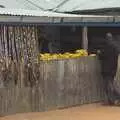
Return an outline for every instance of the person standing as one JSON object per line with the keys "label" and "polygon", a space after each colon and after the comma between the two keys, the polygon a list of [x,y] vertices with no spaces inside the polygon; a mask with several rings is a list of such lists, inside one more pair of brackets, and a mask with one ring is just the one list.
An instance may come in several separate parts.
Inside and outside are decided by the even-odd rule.
{"label": "person standing", "polygon": [[117,92],[115,88],[116,86],[114,84],[114,79],[116,74],[117,66],[118,56],[120,52],[120,47],[118,43],[113,36],[112,33],[107,33],[106,35],[104,49],[102,53],[102,72],[105,85],[105,89],[106,93],[108,99],[107,100],[108,104],[115,104],[116,100],[118,100],[118,99],[120,95],[118,94],[118,90]]}
{"label": "person standing", "polygon": [[41,38],[40,42],[40,46],[39,49],[40,47],[40,52],[43,53],[59,53],[60,51],[60,30],[58,26],[44,26],[41,30],[42,36],[40,36]]}
{"label": "person standing", "polygon": [[45,28],[46,37],[47,42],[48,40],[48,45],[49,53],[59,53],[60,51],[60,30],[58,26],[45,26],[44,30]]}

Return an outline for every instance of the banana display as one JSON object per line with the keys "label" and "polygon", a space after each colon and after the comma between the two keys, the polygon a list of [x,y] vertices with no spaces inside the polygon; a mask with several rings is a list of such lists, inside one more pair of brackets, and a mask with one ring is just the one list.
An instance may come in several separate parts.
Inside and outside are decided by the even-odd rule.
{"label": "banana display", "polygon": [[62,53],[56,54],[52,54],[48,53],[42,54],[39,55],[39,60],[45,61],[54,60],[66,59],[77,58],[84,56],[97,56],[94,54],[88,55],[88,54],[87,50],[81,49],[79,50],[77,50],[73,53],[68,52],[61,54]]}

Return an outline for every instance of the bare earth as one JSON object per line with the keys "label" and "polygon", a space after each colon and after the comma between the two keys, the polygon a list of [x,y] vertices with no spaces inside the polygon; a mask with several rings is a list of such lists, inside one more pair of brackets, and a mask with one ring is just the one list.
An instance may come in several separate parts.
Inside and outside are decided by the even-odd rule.
{"label": "bare earth", "polygon": [[103,106],[99,105],[84,105],[86,106],[74,107],[72,108],[53,111],[37,113],[18,114],[4,117],[2,118],[0,118],[0,120],[120,120],[120,107]]}

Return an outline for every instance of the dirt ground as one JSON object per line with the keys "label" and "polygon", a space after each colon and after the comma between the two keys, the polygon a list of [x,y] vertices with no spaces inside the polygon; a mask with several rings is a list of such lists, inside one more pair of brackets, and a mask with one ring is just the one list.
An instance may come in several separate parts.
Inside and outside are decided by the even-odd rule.
{"label": "dirt ground", "polygon": [[99,105],[86,105],[84,106],[76,107],[65,109],[58,110],[54,111],[45,112],[37,113],[33,113],[19,114],[8,116],[0,118],[0,120],[120,120],[120,107],[103,106]]}

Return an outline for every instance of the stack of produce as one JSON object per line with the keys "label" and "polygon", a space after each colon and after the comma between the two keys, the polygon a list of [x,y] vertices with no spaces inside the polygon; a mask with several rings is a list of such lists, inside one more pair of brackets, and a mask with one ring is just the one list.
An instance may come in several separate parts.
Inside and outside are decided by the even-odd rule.
{"label": "stack of produce", "polygon": [[[40,60],[44,61],[48,60],[46,61],[52,60],[56,60],[65,59],[78,58],[84,56],[88,56],[88,52],[86,50],[80,49],[82,50],[77,50],[73,53],[65,52],[67,53],[60,54],[62,53],[58,54],[49,54],[51,53],[40,54],[39,59]],[[96,56],[94,55],[89,55],[92,56]]]}

